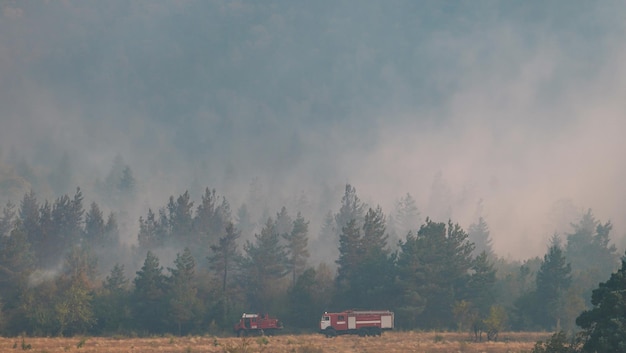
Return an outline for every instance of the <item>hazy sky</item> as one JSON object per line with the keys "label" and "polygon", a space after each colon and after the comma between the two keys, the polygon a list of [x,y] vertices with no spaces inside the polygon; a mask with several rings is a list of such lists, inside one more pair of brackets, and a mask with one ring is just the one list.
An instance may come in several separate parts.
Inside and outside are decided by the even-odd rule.
{"label": "hazy sky", "polygon": [[138,212],[164,205],[169,195],[178,195],[195,186],[215,188],[236,207],[244,201],[253,179],[268,196],[275,211],[304,191],[314,207],[315,230],[324,212],[337,210],[344,184],[351,183],[362,200],[391,212],[395,201],[408,192],[416,198],[421,214],[442,222],[447,215],[466,228],[481,215],[487,219],[497,253],[518,258],[542,255],[552,233],[569,231],[568,224],[589,207],[600,220],[614,222],[613,238],[624,238],[626,160],[621,156],[624,149],[626,76],[625,3],[618,1],[306,1],[18,1],[0,0],[0,162],[15,153],[28,160],[36,170],[52,170],[64,154],[70,156],[73,182],[88,190],[95,177],[105,177],[118,154],[131,166],[143,189]]}

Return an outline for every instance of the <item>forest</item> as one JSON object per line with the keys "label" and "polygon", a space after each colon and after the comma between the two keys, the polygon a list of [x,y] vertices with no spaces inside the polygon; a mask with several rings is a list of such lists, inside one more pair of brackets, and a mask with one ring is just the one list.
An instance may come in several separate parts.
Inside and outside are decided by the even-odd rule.
{"label": "forest", "polygon": [[0,334],[5,336],[150,335],[231,334],[233,323],[245,312],[265,312],[282,319],[287,333],[314,332],[324,310],[393,309],[398,330],[447,330],[470,334],[477,339],[497,339],[499,331],[551,331],[555,344],[583,331],[586,343],[610,351],[625,351],[624,281],[626,162],[624,158],[625,26],[623,2],[556,1],[418,2],[411,0],[358,0],[297,2],[281,0],[108,0],[0,0]]}
{"label": "forest", "polygon": [[[520,261],[501,258],[492,249],[489,226],[482,216],[465,229],[453,220],[422,219],[416,202],[408,193],[397,202],[396,209],[388,214],[379,206],[367,204],[360,199],[355,186],[346,184],[343,194],[338,196],[337,211],[328,213],[317,234],[310,234],[311,223],[300,209],[263,210],[259,219],[253,219],[245,203],[233,209],[226,197],[207,187],[196,203],[188,191],[170,196],[166,203],[149,208],[135,221],[139,228],[134,243],[126,244],[120,237],[120,220],[125,213],[114,210],[107,213],[94,201],[87,205],[81,188],[52,200],[40,200],[34,191],[25,192],[19,201],[5,203],[0,220],[0,291],[2,300],[1,333],[7,335],[71,336],[79,334],[102,335],[122,334],[126,335],[228,333],[242,312],[270,313],[280,318],[290,332],[314,332],[324,311],[352,309],[387,309],[395,311],[398,329],[471,331],[478,338],[496,339],[499,331],[577,331],[576,318],[593,307],[591,291],[619,267],[620,257],[611,240],[612,223],[599,221],[589,209],[573,222],[569,234],[551,236],[544,255]],[[122,205],[135,196],[139,187],[128,164],[100,185]],[[318,262],[314,253],[321,251],[337,255]]]}

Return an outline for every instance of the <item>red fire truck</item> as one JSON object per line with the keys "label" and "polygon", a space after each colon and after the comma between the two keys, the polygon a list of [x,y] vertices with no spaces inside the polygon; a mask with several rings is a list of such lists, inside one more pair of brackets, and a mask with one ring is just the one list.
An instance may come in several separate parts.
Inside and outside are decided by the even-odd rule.
{"label": "red fire truck", "polygon": [[278,330],[282,329],[283,327],[282,323],[277,318],[273,318],[266,314],[251,314],[243,313],[239,321],[234,326],[234,331],[238,337],[245,336],[251,334],[258,334],[273,335]]}
{"label": "red fire truck", "polygon": [[394,313],[387,310],[349,310],[341,312],[331,313],[326,312],[322,315],[320,323],[320,333],[326,334],[326,337],[332,337],[343,334],[359,334],[359,336],[380,336],[384,330],[392,330],[394,327]]}

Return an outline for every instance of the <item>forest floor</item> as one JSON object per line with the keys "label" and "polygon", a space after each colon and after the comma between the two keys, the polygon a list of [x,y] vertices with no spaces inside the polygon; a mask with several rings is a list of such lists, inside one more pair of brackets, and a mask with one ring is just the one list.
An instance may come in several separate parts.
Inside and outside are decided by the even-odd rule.
{"label": "forest floor", "polygon": [[530,352],[536,341],[549,339],[552,334],[545,332],[501,332],[496,342],[491,341],[475,342],[468,333],[439,332],[396,331],[383,333],[380,337],[339,336],[334,338],[327,338],[320,334],[312,334],[245,337],[186,336],[182,337],[173,336],[140,338],[106,337],[40,338],[36,337],[12,337],[0,338],[0,352],[16,352],[23,351],[37,353],[73,352],[82,353],[100,352],[105,353],[197,353],[205,352],[242,353],[262,352],[267,353],[330,353],[371,352],[398,353],[417,352],[440,353],[515,353]]}

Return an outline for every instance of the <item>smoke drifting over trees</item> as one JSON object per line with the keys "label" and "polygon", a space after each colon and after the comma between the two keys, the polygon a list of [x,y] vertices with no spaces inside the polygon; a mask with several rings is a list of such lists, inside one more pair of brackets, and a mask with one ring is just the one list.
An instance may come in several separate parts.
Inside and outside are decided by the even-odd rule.
{"label": "smoke drifting over trees", "polygon": [[[430,326],[468,326],[443,309],[452,305],[471,318],[468,304],[455,301],[473,292],[482,318],[492,310],[491,299],[509,311],[528,309],[542,288],[535,288],[535,274],[546,272],[550,239],[563,239],[563,247],[550,247],[556,258],[570,263],[574,285],[551,293],[558,304],[588,305],[584,292],[593,289],[596,280],[614,270],[625,245],[626,161],[622,157],[626,127],[624,97],[626,89],[623,2],[474,2],[356,1],[296,3],[289,1],[70,1],[5,0],[0,2],[0,231],[4,248],[19,253],[2,259],[7,283],[48,286],[25,303],[37,314],[36,303],[61,290],[87,299],[102,280],[63,271],[100,269],[100,277],[114,269],[92,309],[67,316],[59,329],[74,333],[89,327],[105,330],[119,329],[130,311],[112,313],[106,309],[120,301],[140,311],[176,302],[176,311],[161,314],[176,321],[179,333],[205,319],[190,315],[199,303],[167,289],[192,277],[205,284],[186,291],[219,298],[203,311],[225,323],[247,298],[234,295],[237,278],[263,279],[262,292],[255,305],[279,308],[285,294],[302,312],[322,309],[342,294],[368,287],[369,294],[358,299],[365,307],[386,293],[376,283],[393,283],[389,273],[410,278],[416,258],[440,236],[458,239],[450,248],[461,255],[453,278],[469,283],[464,293],[448,282],[428,293],[413,282],[400,285],[404,298],[396,298],[399,316],[409,326],[440,316]],[[575,315],[564,309],[542,318],[540,312],[517,325],[526,328],[573,320]],[[257,268],[263,249],[270,249],[284,264],[254,275],[245,268]],[[476,290],[484,282],[500,291],[499,297],[490,298]],[[419,267],[424,276],[437,277],[442,268]],[[208,270],[220,273],[218,286],[204,277]],[[581,249],[594,249],[595,263],[581,256]],[[306,307],[304,298],[315,291],[315,307]],[[17,294],[11,291],[1,299],[15,303]],[[74,267],[64,263],[67,254],[74,254]],[[146,293],[124,291],[132,283]],[[99,262],[80,265],[80,255]],[[38,323],[51,333],[55,323]],[[427,305],[427,299],[440,299],[439,306]],[[155,331],[172,330],[162,323]]]}
{"label": "smoke drifting over trees", "polygon": [[[614,1],[599,6],[581,1],[547,5],[539,2],[426,4],[409,1],[294,4],[290,2],[202,1],[52,1],[3,1],[0,22],[0,73],[2,198],[16,200],[30,187],[50,200],[79,186],[90,193],[96,179],[105,187],[110,173],[122,173],[126,163],[139,186],[134,205],[127,210],[134,217],[170,195],[190,190],[195,196],[208,185],[229,198],[234,208],[245,202],[254,217],[260,206],[246,202],[246,196],[260,197],[273,211],[305,194],[309,200],[311,229],[315,234],[347,181],[359,188],[364,202],[379,203],[388,213],[407,192],[414,198],[423,218],[457,219],[466,227],[474,222],[475,203],[481,198],[496,252],[516,258],[539,255],[553,231],[565,232],[573,219],[558,224],[549,216],[563,211],[561,200],[570,200],[577,214],[588,208],[613,221],[617,233],[622,234],[624,161],[618,157],[623,147],[623,36],[622,4]],[[121,157],[121,170],[109,170],[116,157]]]}

